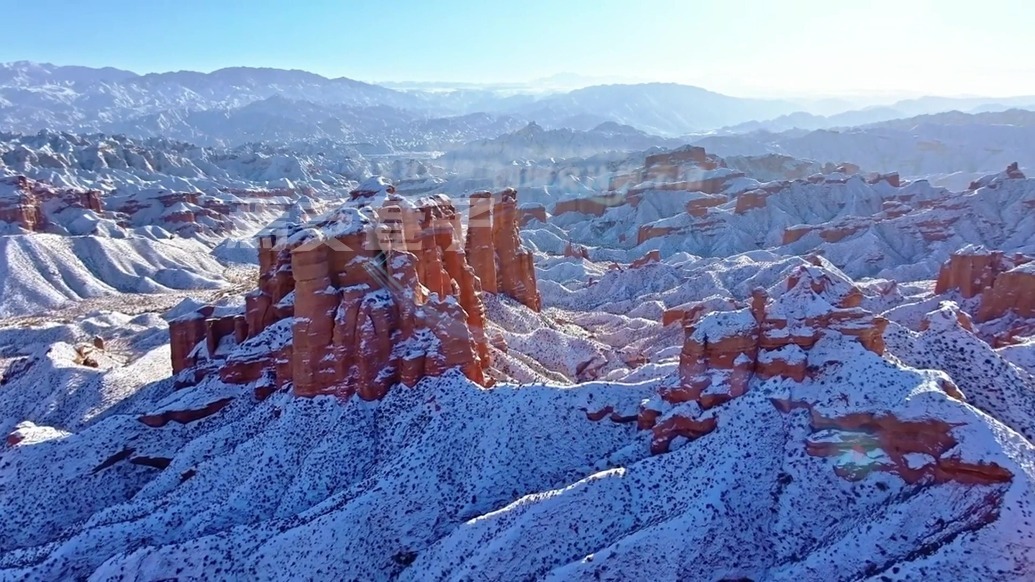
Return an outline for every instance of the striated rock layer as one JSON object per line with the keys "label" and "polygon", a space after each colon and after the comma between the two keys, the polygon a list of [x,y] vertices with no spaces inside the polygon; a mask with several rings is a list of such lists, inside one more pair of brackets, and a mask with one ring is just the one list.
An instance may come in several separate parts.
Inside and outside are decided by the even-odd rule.
{"label": "striated rock layer", "polygon": [[51,185],[19,175],[0,178],[0,222],[7,222],[27,231],[42,232],[48,227],[48,215],[68,208],[77,208],[98,213],[102,212],[102,203],[99,190],[66,189],[58,188]]}
{"label": "striated rock layer", "polygon": [[521,246],[515,190],[473,194],[466,245],[462,244],[462,215],[444,194],[410,201],[387,188],[358,190],[342,208],[315,222],[261,233],[259,249],[260,274],[257,288],[246,296],[244,312],[221,313],[209,305],[170,322],[174,370],[183,385],[215,372],[229,383],[256,382],[259,397],[288,386],[300,397],[327,394],[371,400],[382,398],[395,383],[411,386],[426,376],[436,376],[456,368],[477,384],[489,385],[490,348],[485,334],[485,310],[480,294],[484,291],[505,293],[536,311],[541,307],[530,251]]}

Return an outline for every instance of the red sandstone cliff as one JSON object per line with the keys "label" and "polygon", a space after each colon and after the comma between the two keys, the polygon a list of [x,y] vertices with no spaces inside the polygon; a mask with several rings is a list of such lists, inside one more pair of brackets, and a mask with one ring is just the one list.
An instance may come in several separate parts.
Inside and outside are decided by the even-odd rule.
{"label": "red sandstone cliff", "polygon": [[1035,265],[1030,257],[1019,255],[1008,257],[1000,251],[988,251],[981,248],[968,247],[956,253],[941,267],[936,284],[935,293],[942,294],[956,289],[964,299],[979,297],[979,304],[975,314],[975,321],[984,322],[999,318],[1011,313],[1024,318],[1035,317]]}

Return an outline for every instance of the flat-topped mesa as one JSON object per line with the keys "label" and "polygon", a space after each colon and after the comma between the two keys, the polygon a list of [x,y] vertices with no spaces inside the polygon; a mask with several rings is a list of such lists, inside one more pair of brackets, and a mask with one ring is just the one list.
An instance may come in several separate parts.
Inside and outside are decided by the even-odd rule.
{"label": "flat-topped mesa", "polygon": [[968,246],[953,254],[940,269],[935,289],[936,295],[955,290],[965,299],[979,297],[979,304],[974,315],[977,322],[984,322],[999,318],[1011,313],[1026,318],[1035,317],[1035,265],[1032,258],[1022,255],[1006,256],[1002,251],[991,251],[982,247]]}
{"label": "flat-topped mesa", "polygon": [[[372,196],[359,196],[324,218],[304,224],[287,224],[260,233],[258,289],[246,295],[244,313],[234,313],[225,321],[202,309],[171,322],[175,372],[194,370],[181,384],[195,382],[217,369],[222,380],[233,383],[255,382],[260,396],[291,384],[295,396],[330,394],[345,397],[355,394],[366,400],[382,398],[395,383],[413,386],[422,378],[457,369],[479,384],[489,385],[490,348],[485,334],[485,311],[481,296],[482,284],[470,259],[484,268],[500,263],[502,274],[491,280],[495,287],[538,310],[539,305],[530,252],[521,246],[516,231],[513,190],[502,193],[498,204],[488,204],[488,240],[478,240],[478,222],[469,236],[470,257],[461,244],[462,217],[447,196],[439,195],[412,200],[385,189],[381,201]],[[519,260],[508,263],[498,259],[499,249]]]}
{"label": "flat-topped mesa", "polygon": [[701,212],[701,208],[728,202],[728,197],[720,196],[734,181],[745,176],[743,172],[728,168],[723,159],[707,152],[700,146],[685,146],[670,151],[657,153],[646,156],[642,167],[613,176],[608,185],[608,191],[597,196],[558,201],[553,208],[552,215],[557,216],[572,212],[597,216],[602,216],[609,208],[625,205],[638,206],[650,192],[702,192],[701,199],[688,206],[688,213]]}
{"label": "flat-topped mesa", "polygon": [[541,310],[541,300],[537,287],[532,252],[522,246],[519,231],[519,215],[516,190],[508,188],[498,193],[480,192],[472,194],[470,200],[471,206],[466,244],[466,249],[471,265],[486,291],[506,294],[535,311]]}

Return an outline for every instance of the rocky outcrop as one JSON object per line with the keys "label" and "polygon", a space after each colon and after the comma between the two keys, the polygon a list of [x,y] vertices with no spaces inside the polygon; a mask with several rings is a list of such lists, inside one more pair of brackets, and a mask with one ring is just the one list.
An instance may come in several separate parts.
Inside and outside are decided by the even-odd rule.
{"label": "rocky outcrop", "polygon": [[461,244],[461,216],[448,198],[441,195],[410,200],[383,188],[378,195],[362,190],[338,210],[319,221],[261,233],[259,249],[260,273],[257,289],[247,295],[243,312],[225,313],[208,305],[171,321],[174,369],[187,384],[214,372],[228,383],[255,383],[259,399],[288,386],[299,397],[326,394],[370,400],[381,398],[394,384],[413,386],[421,379],[457,369],[479,384],[489,384],[490,347],[485,334],[485,311],[481,297],[484,277],[491,292],[507,293],[536,311],[540,307],[531,253],[520,244],[515,190],[473,195],[466,245]]}
{"label": "rocky outcrop", "polygon": [[[937,484],[950,482],[965,486],[1004,484],[1015,479],[1010,467],[966,453],[969,430],[956,430],[962,425],[916,411],[928,408],[908,405],[930,399],[930,408],[964,406],[962,393],[947,375],[901,367],[894,361],[883,360],[883,332],[886,322],[861,308],[863,294],[849,279],[818,256],[795,270],[783,285],[755,290],[749,300],[738,302],[718,297],[674,309],[684,314],[686,336],[677,381],[661,388],[658,394],[641,402],[636,418],[637,428],[650,431],[650,453],[664,454],[681,441],[699,439],[722,429],[723,414],[740,414],[744,409],[724,410],[716,408],[764,386],[775,409],[809,423],[802,441],[793,444],[808,456],[827,459],[835,475],[853,482],[877,472],[897,474],[906,484]],[[628,422],[630,413],[618,413],[613,405],[587,412],[588,420]],[[942,315],[954,319],[966,317],[947,308]],[[873,372],[880,381],[858,377]]]}
{"label": "rocky outcrop", "polygon": [[862,294],[850,281],[823,267],[821,260],[815,259],[817,264],[800,267],[787,281],[785,289],[778,296],[770,297],[764,290],[756,290],[749,304],[737,310],[693,313],[695,319],[685,320],[686,336],[680,364],[681,386],[669,395],[672,402],[695,401],[707,409],[745,393],[752,377],[768,378],[782,376],[801,381],[805,376],[806,351],[812,348],[823,334],[833,332],[854,338],[868,350],[880,355],[884,352],[883,333],[887,321],[860,308]]}
{"label": "rocky outcrop", "polygon": [[688,204],[688,212],[701,213],[710,207],[724,203],[729,199],[722,195],[732,180],[743,177],[744,173],[729,169],[722,159],[697,146],[687,146],[673,150],[649,155],[645,157],[643,166],[635,170],[621,173],[612,177],[607,192],[597,196],[566,200],[556,203],[552,214],[557,217],[567,213],[578,213],[601,217],[609,208],[628,204],[637,208],[647,192],[699,192],[701,196]]}
{"label": "rocky outcrop", "polygon": [[609,208],[621,205],[627,202],[625,197],[616,193],[610,193],[605,195],[583,198],[578,198],[560,201],[555,204],[552,213],[555,216],[560,216],[567,213],[577,213],[598,216],[603,215]]}
{"label": "rocky outcrop", "polygon": [[980,307],[977,314],[978,321],[987,321],[998,318],[1011,313],[1023,318],[1035,318],[1035,263],[1027,261],[997,276],[991,288],[983,295]]}
{"label": "rocky outcrop", "polygon": [[836,334],[858,343],[865,349],[878,355],[884,352],[883,334],[887,321],[860,308],[862,295],[852,282],[822,259],[813,257],[811,264],[799,267],[783,285],[770,290],[756,289],[749,301],[741,303],[717,297],[695,304],[675,308],[665,314],[666,320],[682,314],[685,331],[685,340],[680,359],[678,384],[661,390],[658,402],[642,406],[638,426],[653,431],[652,452],[667,452],[673,437],[696,438],[717,427],[714,419],[706,411],[747,393],[753,381],[781,377],[801,383],[809,377],[808,353],[823,336]]}
{"label": "rocky outcrop", "polygon": [[19,175],[0,178],[0,221],[10,223],[24,230],[40,232],[46,230],[49,222],[48,215],[70,208],[75,208],[102,213],[102,201],[99,191],[55,187],[46,183]]}
{"label": "rocky outcrop", "polygon": [[848,463],[835,465],[835,472],[847,480],[859,480],[875,470],[896,474],[907,483],[943,483],[952,481],[968,485],[984,485],[1008,482],[1014,477],[1011,472],[995,463],[969,462],[947,453],[959,444],[951,433],[952,425],[937,419],[903,420],[891,415],[878,416],[871,413],[855,413],[833,418],[825,417],[810,409],[813,434],[806,442],[806,451],[809,455],[821,457],[842,457],[855,454],[873,458],[864,463]]}
{"label": "rocky outcrop", "polygon": [[584,245],[574,244],[569,241],[566,245],[562,255],[566,257],[582,259],[586,260],[590,260],[589,251]]}
{"label": "rocky outcrop", "polygon": [[218,412],[234,400],[228,397],[213,401],[195,408],[168,410],[156,413],[141,415],[138,420],[148,426],[155,428],[160,428],[171,422],[175,422],[181,424],[188,424],[212,415]]}
{"label": "rocky outcrop", "polygon": [[520,215],[520,222],[519,226],[523,227],[534,221],[546,224],[548,219],[547,211],[545,206],[541,204],[522,204],[519,209]]}
{"label": "rocky outcrop", "polygon": [[522,246],[519,233],[517,201],[517,192],[511,188],[498,193],[480,192],[471,195],[471,212],[465,248],[475,273],[483,283],[487,291],[504,293],[536,311],[540,311],[541,301],[536,283],[532,252]]}
{"label": "rocky outcrop", "polygon": [[968,190],[976,190],[983,187],[990,187],[995,188],[1000,184],[1007,180],[1020,180],[1026,178],[1025,174],[1021,171],[1017,162],[1014,162],[1008,165],[1006,169],[998,174],[989,175],[970,183]]}
{"label": "rocky outcrop", "polygon": [[1001,251],[990,251],[983,248],[970,246],[954,253],[940,269],[935,289],[936,295],[956,291],[965,299],[979,298],[974,318],[980,323],[1003,317],[1011,313],[1023,318],[1035,317],[1035,265],[1030,257],[1019,255],[1008,257]]}

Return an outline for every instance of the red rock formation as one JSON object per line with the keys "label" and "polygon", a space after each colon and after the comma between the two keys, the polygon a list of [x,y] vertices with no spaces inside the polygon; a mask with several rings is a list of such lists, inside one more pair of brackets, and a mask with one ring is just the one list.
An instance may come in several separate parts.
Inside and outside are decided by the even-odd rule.
{"label": "red rock formation", "polygon": [[494,245],[492,220],[493,206],[492,195],[489,191],[473,193],[470,197],[470,205],[468,230],[465,249],[475,273],[481,280],[483,289],[487,292],[494,293],[498,292],[497,279],[496,253]]}
{"label": "red rock formation", "polygon": [[988,186],[994,188],[1003,180],[1012,180],[1025,179],[1025,174],[1020,170],[1017,162],[1013,162],[1001,173],[997,175],[987,176],[970,183],[968,190],[975,190],[982,187]]}
{"label": "red rock formation", "polygon": [[671,151],[650,155],[645,158],[645,167],[652,168],[670,166],[675,166],[687,162],[695,162],[699,164],[707,163],[708,159],[705,148],[697,146],[688,146]]}
{"label": "red rock formation", "polygon": [[649,251],[642,257],[633,261],[629,266],[629,268],[634,269],[640,268],[652,263],[657,263],[661,261],[660,251],[656,249]]}
{"label": "red rock formation", "polygon": [[725,196],[714,194],[703,194],[695,197],[687,203],[686,208],[687,213],[696,217],[702,217],[708,215],[708,209],[724,204],[728,200]]}
{"label": "red rock formation", "polygon": [[493,207],[493,238],[497,258],[499,291],[512,297],[535,311],[539,311],[541,307],[541,300],[536,284],[533,253],[522,246],[517,219],[517,192],[512,189],[506,189],[500,193]]}
{"label": "red rock formation", "polygon": [[989,290],[984,294],[977,315],[978,321],[987,321],[1001,317],[1008,313],[1012,313],[1023,318],[1035,318],[1035,263],[1026,263],[1001,274],[997,277]]}
{"label": "red rock formation", "polygon": [[523,227],[535,220],[545,224],[548,220],[546,208],[541,204],[535,204],[531,205],[522,205],[519,210],[520,212],[520,222],[519,226]]}
{"label": "red rock formation", "polygon": [[963,297],[967,299],[975,297],[991,287],[997,276],[1011,267],[1005,260],[1002,252],[985,252],[979,249],[966,249],[951,256],[949,260],[940,269],[936,283],[935,294],[942,294],[952,289],[957,289]]}
{"label": "red rock formation", "polygon": [[[215,316],[211,306],[171,322],[175,371],[193,370],[195,379],[217,371],[223,381],[233,383],[255,382],[258,399],[291,385],[296,396],[330,394],[347,397],[354,394],[368,400],[381,398],[394,384],[414,385],[422,378],[457,369],[477,383],[490,384],[485,372],[490,364],[479,268],[493,290],[509,294],[534,309],[540,308],[530,252],[520,245],[515,191],[509,189],[495,196],[484,192],[473,196],[466,249],[461,244],[461,215],[444,195],[423,198],[414,203],[384,189],[384,202],[375,209],[372,197],[362,193],[336,213],[319,222],[262,235],[259,248],[260,270],[258,289],[247,295],[245,312]],[[206,349],[195,349],[204,340]]]}
{"label": "red rock formation", "polygon": [[637,235],[637,245],[643,244],[645,242],[654,238],[662,237],[676,232],[677,229],[673,227],[659,227],[648,225],[642,225],[638,228]]}
{"label": "red rock formation", "polygon": [[696,419],[675,415],[663,420],[659,423],[653,424],[650,428],[652,435],[650,450],[651,454],[661,454],[669,452],[672,441],[677,437],[682,437],[693,440],[712,432],[716,428],[718,423],[715,417]]}
{"label": "red rock formation", "polygon": [[[884,462],[873,462],[869,459],[855,471],[840,464],[834,469],[840,476],[852,480],[864,477],[867,472],[875,470],[894,473],[910,484],[921,482],[942,483],[952,481],[970,485],[1009,482],[1013,476],[1010,471],[994,463],[971,463],[945,454],[958,444],[951,434],[952,425],[937,419],[903,421],[891,415],[877,416],[870,413],[856,413],[837,418],[826,418],[811,410],[811,427],[817,432],[806,443],[806,452],[812,456],[838,457],[855,452],[864,456],[870,452],[883,452]],[[909,455],[927,462],[909,461]]]}
{"label": "red rock formation", "polygon": [[1020,255],[1007,257],[1001,252],[969,247],[954,254],[940,269],[935,290],[936,295],[956,289],[965,300],[980,296],[980,302],[974,318],[980,323],[999,318],[1011,313],[1023,318],[1035,317],[1035,265],[1031,258]]}
{"label": "red rock formation", "polygon": [[702,301],[696,302],[692,302],[671,308],[664,311],[662,323],[666,326],[677,322],[689,324],[694,322],[707,313],[722,310],[735,310],[743,306],[731,299],[717,296],[712,296]]}
{"label": "red rock formation", "polygon": [[232,402],[233,399],[228,397],[214,401],[195,409],[169,410],[154,414],[148,414],[138,417],[139,421],[150,427],[157,428],[164,426],[170,422],[176,422],[180,424],[187,424],[207,417],[213,415]]}
{"label": "red rock formation", "polygon": [[626,198],[616,193],[605,195],[588,198],[580,198],[560,201],[555,204],[552,214],[557,217],[570,212],[599,216],[603,215],[608,208],[626,203]]}
{"label": "red rock formation", "polygon": [[204,316],[199,313],[193,313],[188,316],[169,322],[171,356],[173,373],[177,374],[193,366],[195,361],[191,354],[200,341],[205,338],[206,333]]}
{"label": "red rock formation", "polygon": [[465,248],[474,272],[482,282],[483,288],[487,291],[507,294],[535,311],[539,311],[541,302],[536,283],[532,252],[522,246],[517,218],[517,192],[511,188],[498,193],[480,192],[471,195],[471,211]]}
{"label": "red rock formation", "polygon": [[643,177],[641,172],[636,171],[622,174],[615,174],[610,179],[608,189],[613,192],[621,190],[623,188],[637,184],[643,180]]}
{"label": "red rock formation", "polygon": [[744,214],[751,210],[756,209],[765,208],[767,200],[771,193],[764,189],[755,189],[741,194],[737,197],[734,212],[737,214]]}
{"label": "red rock formation", "polygon": [[[698,438],[716,428],[716,419],[701,413],[747,393],[753,378],[766,379],[780,376],[800,382],[808,377],[808,352],[824,333],[837,333],[855,340],[868,350],[883,354],[883,331],[887,321],[859,308],[863,295],[851,282],[827,270],[821,259],[813,259],[813,264],[800,267],[789,277],[785,288],[772,298],[762,289],[754,291],[750,301],[743,304],[716,297],[700,303],[672,308],[668,320],[682,314],[686,337],[680,360],[678,385],[660,390],[660,400],[664,406],[675,408],[664,416],[655,405],[641,407],[637,426],[653,430],[652,453],[666,452],[674,437]],[[690,416],[681,412],[687,405]]]}
{"label": "red rock formation", "polygon": [[99,192],[94,190],[66,189],[58,188],[46,183],[19,175],[11,177],[0,178],[0,221],[8,222],[29,231],[44,231],[48,225],[47,212],[58,212],[67,208],[79,208],[96,212],[102,212],[102,204]]}
{"label": "red rock formation", "polygon": [[876,184],[883,181],[886,182],[893,187],[897,188],[901,187],[901,180],[899,174],[896,172],[885,174],[872,174],[867,179],[867,184]]}
{"label": "red rock formation", "polygon": [[796,226],[785,229],[783,236],[782,243],[783,245],[791,244],[800,240],[810,233],[816,231],[815,227],[802,225],[804,226]]}

